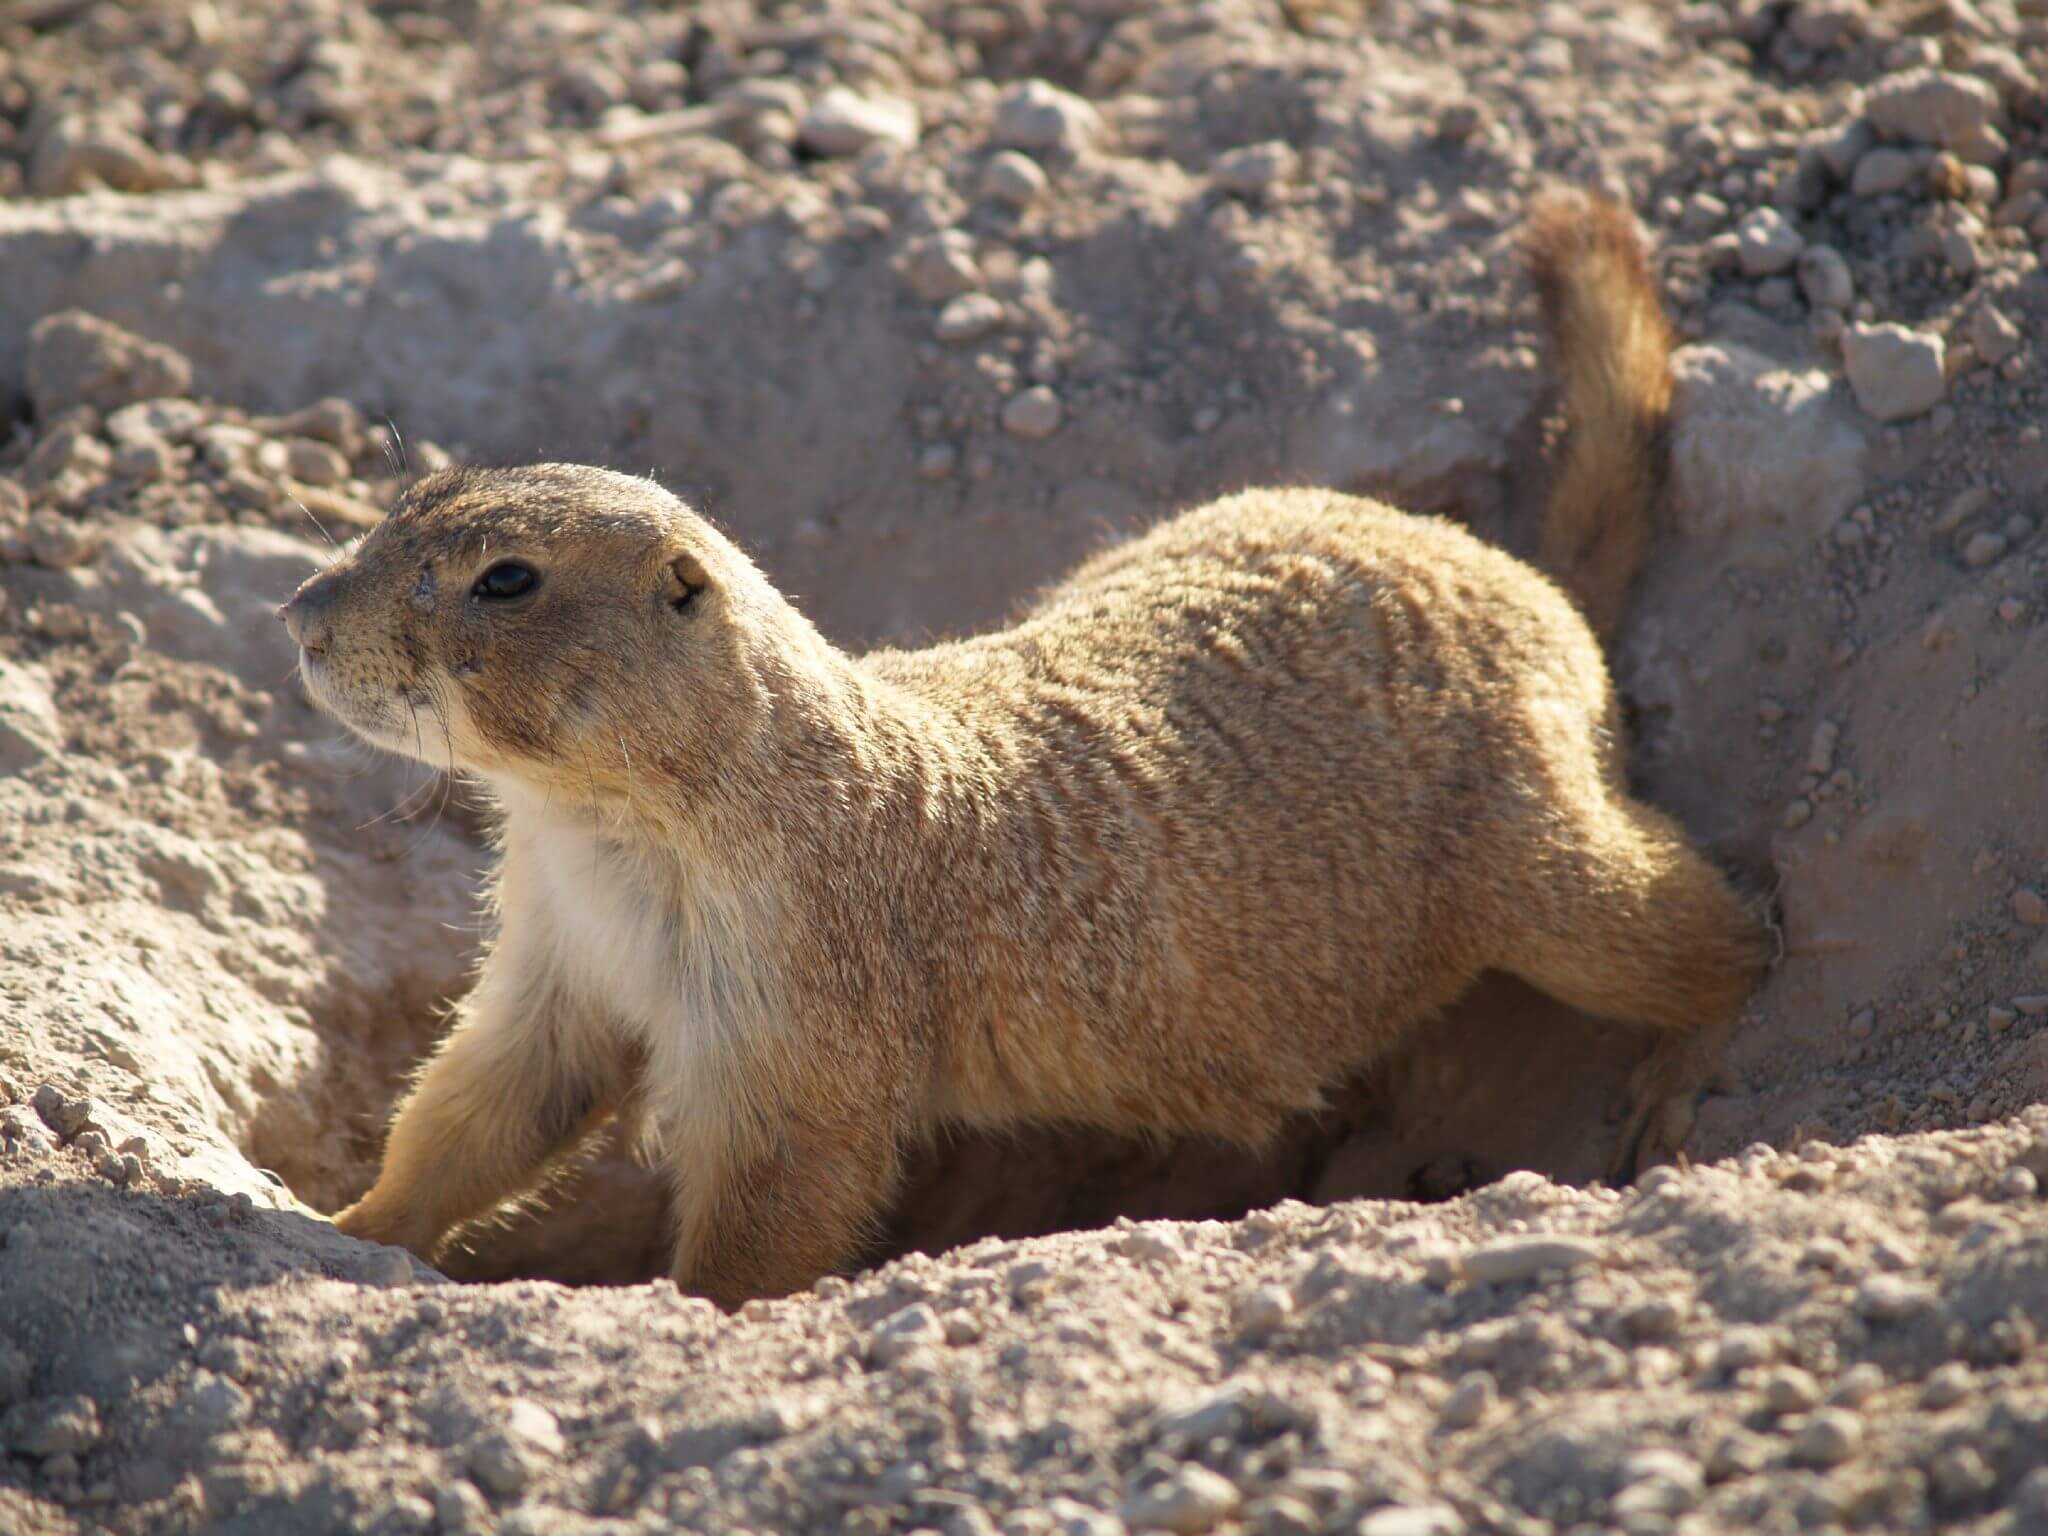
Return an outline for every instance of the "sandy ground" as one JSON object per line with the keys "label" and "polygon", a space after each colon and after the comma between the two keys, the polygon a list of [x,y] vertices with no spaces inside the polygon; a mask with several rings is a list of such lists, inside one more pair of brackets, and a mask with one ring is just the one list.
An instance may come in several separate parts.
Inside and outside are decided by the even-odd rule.
{"label": "sandy ground", "polygon": [[[926,1531],[947,1533],[1960,1530],[2048,1532],[2048,915],[2048,441],[2048,7],[2035,0],[1772,4],[900,3],[681,6],[27,1],[0,6],[0,386],[14,431],[0,458],[0,1531]],[[1700,1108],[1687,1167],[1618,1193],[1595,1186],[1637,1040],[1491,980],[1413,1052],[1257,1159],[1216,1147],[1138,1148],[1060,1132],[928,1149],[871,1270],[729,1320],[661,1283],[659,1192],[605,1147],[549,1210],[477,1231],[450,1279],[319,1221],[370,1179],[384,1113],[475,953],[484,845],[463,789],[348,743],[302,699],[272,606],[425,467],[563,456],[658,475],[730,529],[833,638],[853,647],[983,626],[1086,552],[1183,504],[1247,483],[1311,480],[1449,513],[1526,550],[1553,427],[1510,237],[1529,193],[1552,178],[1611,187],[1641,212],[1687,344],[1666,526],[1614,658],[1632,709],[1639,785],[1782,913],[1783,953]]]}

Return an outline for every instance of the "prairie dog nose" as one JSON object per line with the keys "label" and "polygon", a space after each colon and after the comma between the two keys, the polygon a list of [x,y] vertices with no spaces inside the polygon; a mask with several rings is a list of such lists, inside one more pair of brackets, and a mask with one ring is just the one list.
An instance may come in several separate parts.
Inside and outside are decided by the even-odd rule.
{"label": "prairie dog nose", "polygon": [[340,589],[340,577],[330,572],[313,577],[301,586],[290,601],[280,607],[278,612],[292,639],[308,652],[315,655],[325,654],[331,640],[333,608]]}

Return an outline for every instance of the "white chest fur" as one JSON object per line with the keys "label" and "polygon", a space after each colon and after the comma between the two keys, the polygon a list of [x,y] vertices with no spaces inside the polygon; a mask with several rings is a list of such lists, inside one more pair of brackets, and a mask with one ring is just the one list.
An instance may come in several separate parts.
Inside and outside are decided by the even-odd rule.
{"label": "white chest fur", "polygon": [[[506,923],[529,920],[564,991],[590,1010],[586,1027],[621,1029],[644,1049],[647,1127],[666,1142],[703,1145],[703,1138],[721,1135],[747,1096],[746,1056],[771,1042],[779,1021],[779,993],[769,963],[773,913],[759,890],[744,888],[671,849],[635,847],[618,833],[583,818],[555,814],[523,797],[508,795]],[[532,904],[529,912],[512,911],[514,901]]]}

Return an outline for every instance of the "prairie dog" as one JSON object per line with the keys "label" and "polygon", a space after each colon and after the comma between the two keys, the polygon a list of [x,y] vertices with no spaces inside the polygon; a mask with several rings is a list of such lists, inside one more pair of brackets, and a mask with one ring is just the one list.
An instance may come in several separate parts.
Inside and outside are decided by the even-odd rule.
{"label": "prairie dog", "polygon": [[1760,974],[1761,924],[1668,819],[1628,796],[1621,719],[1601,649],[1647,541],[1670,400],[1669,334],[1629,212],[1604,201],[1557,194],[1534,207],[1525,237],[1571,422],[1542,543],[1554,581],[1449,523],[1323,489],[1253,490],[1185,513],[1089,561],[1008,629],[924,649],[850,657],[827,643],[728,539],[653,482],[564,464],[434,474],[283,609],[312,699],[370,742],[482,780],[500,812],[495,932],[475,987],[394,1117],[379,1178],[337,1225],[431,1258],[454,1227],[528,1191],[606,1115],[625,1114],[673,1177],[676,1283],[728,1305],[799,1288],[853,1258],[891,1194],[907,1142],[947,1123],[1077,1122],[1141,1133],[1202,1133],[1254,1143],[1422,1027],[1487,968],[1506,969],[1581,1010],[1655,1030],[1619,1155],[1683,1136],[1694,1080]]}

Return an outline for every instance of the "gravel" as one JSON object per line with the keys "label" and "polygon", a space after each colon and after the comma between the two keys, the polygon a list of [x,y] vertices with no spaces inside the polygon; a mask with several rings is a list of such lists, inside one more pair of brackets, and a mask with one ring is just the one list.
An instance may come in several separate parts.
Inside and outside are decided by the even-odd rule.
{"label": "gravel", "polygon": [[[1365,37],[1340,8],[1259,6],[404,7],[47,5],[11,18],[0,114],[0,357],[16,423],[0,467],[0,1530],[812,1531],[1118,1536],[1152,1509],[1223,1532],[2012,1529],[2048,1525],[2041,1192],[2048,1169],[2048,849],[2035,801],[2042,653],[2043,38],[2027,7],[1816,4],[1617,8],[1380,6]],[[1546,178],[1610,181],[1643,217],[1684,345],[1666,512],[1613,652],[1638,784],[1775,910],[1784,953],[1721,1056],[1678,1169],[1598,1186],[1641,1039],[1498,983],[1447,1009],[1438,1033],[1255,1153],[1042,1131],[921,1146],[868,1268],[728,1319],[659,1280],[664,1191],[608,1137],[541,1204],[474,1228],[440,1274],[318,1221],[365,1185],[391,1098],[472,974],[488,834],[468,791],[338,743],[302,698],[273,606],[427,466],[548,454],[654,473],[712,511],[831,638],[855,647],[969,633],[1167,507],[1274,480],[1369,489],[1528,550],[1549,412],[1512,229],[1530,189]]]}

